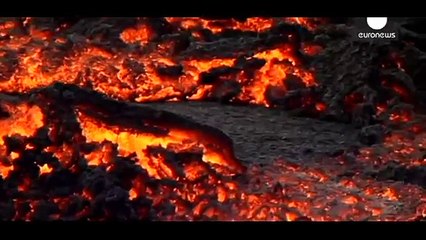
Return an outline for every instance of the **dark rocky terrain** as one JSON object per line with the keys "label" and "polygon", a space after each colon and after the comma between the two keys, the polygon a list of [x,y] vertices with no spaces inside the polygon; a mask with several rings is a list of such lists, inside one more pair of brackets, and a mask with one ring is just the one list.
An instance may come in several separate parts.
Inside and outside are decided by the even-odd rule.
{"label": "dark rocky terrain", "polygon": [[220,129],[233,139],[237,157],[248,163],[264,163],[271,162],[281,157],[290,160],[305,160],[317,156],[332,155],[337,153],[352,146],[361,146],[357,137],[359,130],[348,124],[323,121],[309,118],[297,117],[278,109],[268,109],[263,107],[253,106],[241,106],[223,105],[218,103],[208,102],[182,102],[178,103],[153,103],[148,105],[155,108],[172,112],[192,119],[198,122],[206,124]]}

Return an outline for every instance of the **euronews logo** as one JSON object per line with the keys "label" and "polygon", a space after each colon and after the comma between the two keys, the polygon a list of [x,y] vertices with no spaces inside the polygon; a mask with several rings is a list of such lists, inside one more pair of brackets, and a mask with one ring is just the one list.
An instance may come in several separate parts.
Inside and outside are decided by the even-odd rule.
{"label": "euronews logo", "polygon": [[393,40],[397,39],[397,31],[394,31],[393,27],[389,22],[387,17],[368,17],[365,19],[363,24],[359,23],[362,26],[358,26],[361,28],[356,35],[359,40],[385,39]]}

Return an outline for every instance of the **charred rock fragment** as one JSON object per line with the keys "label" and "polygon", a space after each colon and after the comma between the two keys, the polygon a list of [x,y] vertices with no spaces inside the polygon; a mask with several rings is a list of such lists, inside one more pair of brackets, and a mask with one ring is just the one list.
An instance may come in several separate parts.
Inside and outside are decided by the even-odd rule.
{"label": "charred rock fragment", "polygon": [[359,136],[360,142],[361,142],[367,145],[370,145],[382,142],[385,136],[386,132],[385,128],[384,126],[380,124],[375,124],[377,125],[366,126],[361,129]]}
{"label": "charred rock fragment", "polygon": [[214,85],[213,88],[212,92],[209,96],[214,100],[216,100],[222,103],[226,103],[233,99],[239,95],[241,91],[241,86],[238,82],[234,81],[223,81]]}
{"label": "charred rock fragment", "polygon": [[180,65],[176,65],[178,66],[162,66],[158,68],[157,69],[158,73],[163,76],[178,77],[182,75],[183,73],[183,67]]}

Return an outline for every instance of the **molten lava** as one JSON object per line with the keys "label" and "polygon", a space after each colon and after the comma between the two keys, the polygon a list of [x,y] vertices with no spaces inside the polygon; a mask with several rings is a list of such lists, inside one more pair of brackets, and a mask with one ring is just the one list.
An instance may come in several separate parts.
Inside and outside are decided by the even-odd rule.
{"label": "molten lava", "polygon": [[[17,36],[10,35],[9,39],[1,41],[3,46],[0,52],[5,63],[0,65],[3,70],[1,74],[7,81],[0,81],[0,91],[9,93],[16,92],[24,93],[36,88],[45,87],[57,81],[76,84],[85,87],[89,87],[118,99],[143,102],[181,99],[202,100],[213,94],[215,86],[221,85],[225,81],[236,81],[241,87],[241,91],[236,91],[230,100],[235,100],[256,104],[269,105],[265,98],[267,88],[272,86],[287,92],[286,79],[288,75],[297,76],[305,87],[316,85],[312,72],[304,68],[300,59],[291,43],[279,44],[268,50],[259,49],[256,54],[244,56],[242,64],[234,58],[215,57],[211,59],[198,59],[193,57],[179,60],[177,56],[170,55],[170,49],[175,46],[166,42],[157,44],[157,47],[138,50],[128,48],[114,49],[103,49],[96,46],[87,39],[72,39],[59,35],[41,42],[32,41],[32,35]],[[135,28],[125,28],[119,37],[127,44],[138,42],[145,45],[155,38],[155,31],[146,22],[142,22]],[[273,25],[270,19],[257,19],[249,19],[242,25],[232,19],[233,28],[245,31],[247,27],[252,30],[267,29]],[[214,77],[208,82],[203,82],[202,75],[209,72],[213,72]],[[250,67],[249,63],[257,60],[264,63],[256,68]],[[15,22],[4,22],[5,26],[14,26]],[[219,67],[225,67],[224,71],[215,73]],[[291,37],[294,32],[284,33]],[[190,20],[177,19],[183,23]],[[168,21],[175,22],[177,18],[173,18]],[[198,19],[202,24],[204,20]]]}

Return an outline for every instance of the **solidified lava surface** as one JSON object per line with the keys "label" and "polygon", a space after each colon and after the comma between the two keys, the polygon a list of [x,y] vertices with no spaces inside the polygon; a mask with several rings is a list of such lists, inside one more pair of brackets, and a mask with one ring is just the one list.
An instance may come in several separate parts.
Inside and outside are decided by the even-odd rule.
{"label": "solidified lava surface", "polygon": [[277,109],[263,108],[265,107],[227,105],[211,102],[175,102],[171,103],[150,103],[146,105],[157,109],[166,110],[222,130],[226,134],[233,140],[234,144],[235,153],[238,158],[247,163],[269,163],[279,158],[284,158],[299,161],[305,161],[309,159],[338,154],[347,149],[359,147],[363,145],[358,138],[359,130],[348,124],[317,120],[318,119],[293,116],[287,112]]}
{"label": "solidified lava surface", "polygon": [[[418,46],[422,42],[416,34],[417,25],[409,22],[410,30],[401,23],[401,42],[358,43],[348,36],[353,23],[336,24],[330,19],[284,17],[211,20],[196,18],[94,18],[90,19],[26,18],[0,18],[0,172],[0,220],[105,220],[109,219],[136,220],[312,220],[316,221],[349,220],[422,220],[426,217],[425,118],[420,111],[425,98],[421,80],[425,72],[421,67],[425,55]],[[195,101],[198,103],[169,103]]]}

